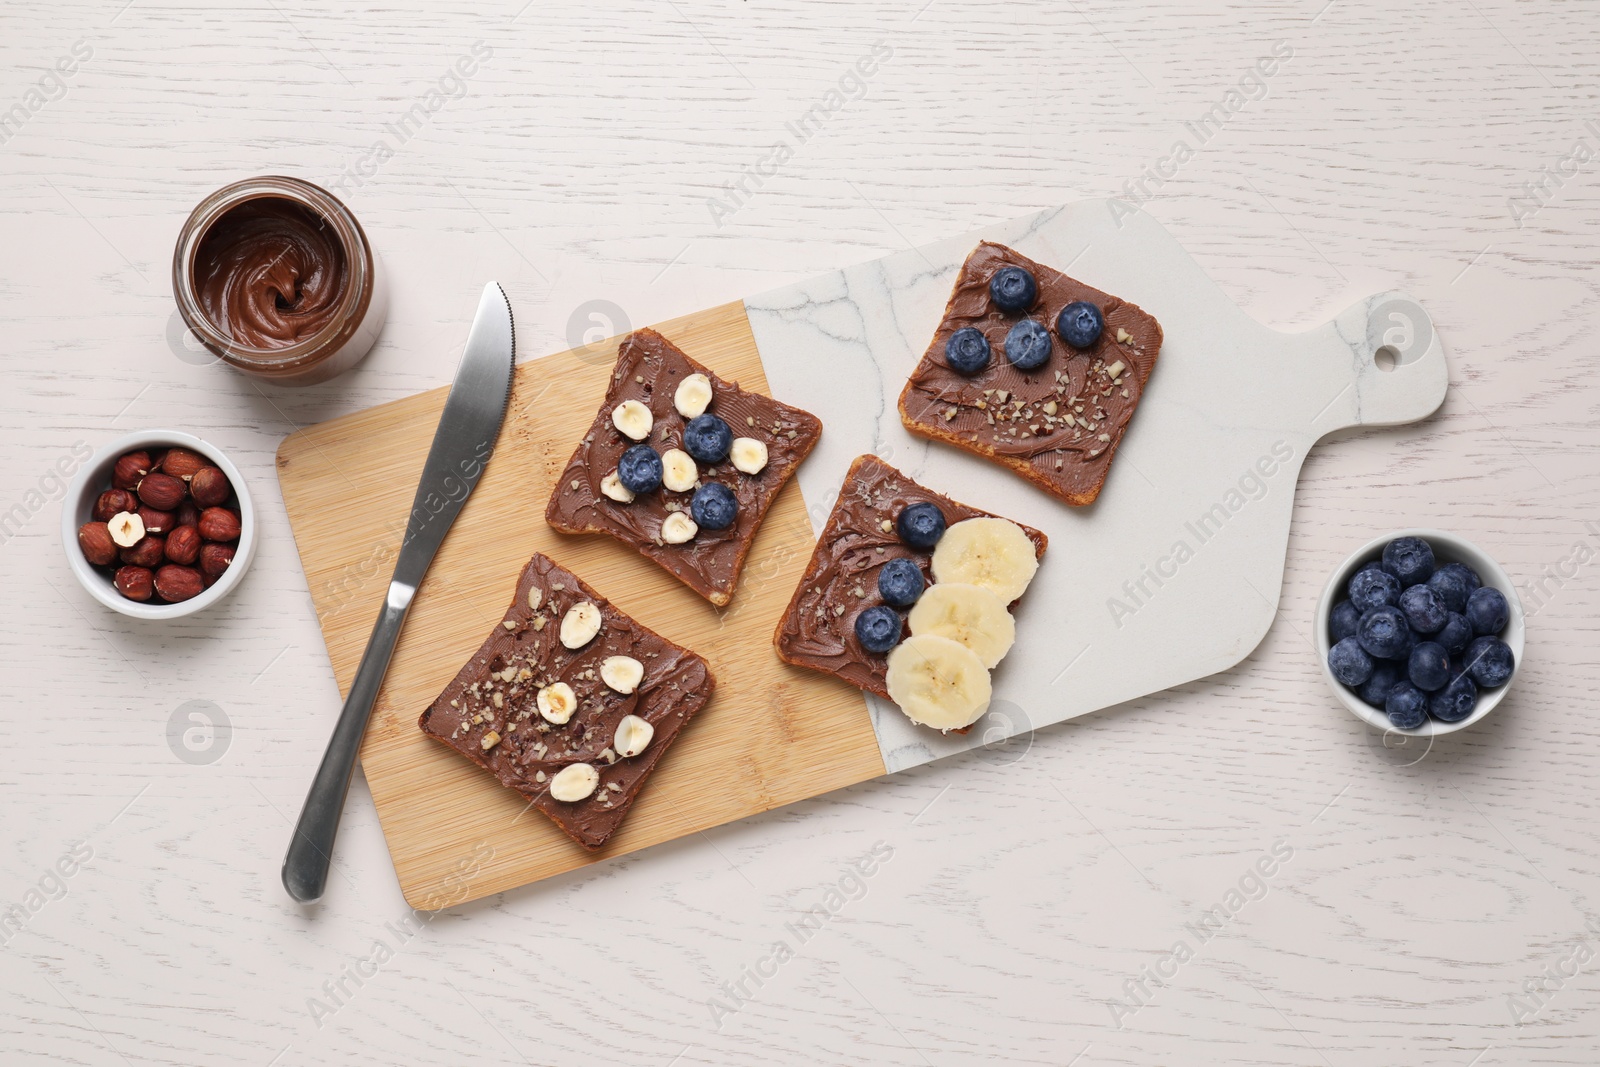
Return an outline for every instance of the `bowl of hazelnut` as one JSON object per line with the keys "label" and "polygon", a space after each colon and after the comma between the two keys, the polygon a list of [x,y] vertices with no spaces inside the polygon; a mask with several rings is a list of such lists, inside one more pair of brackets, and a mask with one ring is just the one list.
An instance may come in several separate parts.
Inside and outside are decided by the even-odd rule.
{"label": "bowl of hazelnut", "polygon": [[62,533],[69,564],[81,585],[102,604],[125,615],[145,619],[173,619],[200,611],[222,599],[240,582],[254,555],[256,539],[254,506],[239,471],[218,448],[192,435],[176,431],[147,431],[128,435],[109,443],[77,474],[63,502]]}

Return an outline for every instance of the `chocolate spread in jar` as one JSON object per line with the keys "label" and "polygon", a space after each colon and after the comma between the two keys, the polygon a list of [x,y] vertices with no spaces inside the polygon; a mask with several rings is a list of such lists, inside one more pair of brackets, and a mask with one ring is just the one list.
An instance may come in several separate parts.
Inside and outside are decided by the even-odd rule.
{"label": "chocolate spread in jar", "polygon": [[260,349],[285,349],[315,336],[336,319],[347,282],[348,267],[344,249],[334,229],[308,207],[281,197],[261,197],[243,202],[219,217],[202,238],[194,260],[193,283],[203,310],[214,326],[242,346]]}

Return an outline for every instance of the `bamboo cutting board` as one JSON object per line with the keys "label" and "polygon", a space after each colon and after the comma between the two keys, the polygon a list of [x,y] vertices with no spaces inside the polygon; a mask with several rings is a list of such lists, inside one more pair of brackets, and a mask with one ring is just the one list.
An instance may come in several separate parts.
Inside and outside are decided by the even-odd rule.
{"label": "bamboo cutting board", "polygon": [[[559,535],[545,524],[542,513],[555,481],[601,401],[620,338],[518,365],[504,430],[486,473],[450,533],[417,595],[362,746],[362,763],[405,897],[415,908],[432,909],[480,897],[881,775],[885,769],[860,692],[842,683],[781,663],[770,638],[815,542],[797,485],[786,486],[758,532],[736,596],[726,609],[716,609],[642,557],[606,537]],[[685,728],[646,784],[627,820],[603,850],[590,854],[482,770],[421,733],[416,720],[500,620],[521,568],[536,550],[553,557],[638,621],[707,658],[718,683],[715,699]],[[383,597],[420,471],[448,391],[439,389],[300,431],[284,441],[276,460],[284,498],[341,693],[347,691]],[[742,305],[737,302],[659,325],[661,333],[724,377],[759,392],[769,390]]]}
{"label": "bamboo cutting board", "polygon": [[[521,364],[499,448],[421,588],[363,746],[363,763],[405,895],[416,907],[445,907],[1086,713],[1233,667],[1260,643],[1277,611],[1298,471],[1312,445],[1345,427],[1394,425],[1424,418],[1441,404],[1448,382],[1443,348],[1425,310],[1401,293],[1375,294],[1307,333],[1285,334],[1261,326],[1232,303],[1158,223],[1106,201],[1081,201],[659,325],[665,336],[721,375],[818,414],[825,426],[819,445],[767,515],[731,605],[720,612],[611,538],[559,536],[541,517],[554,481],[601,400],[618,339]],[[590,855],[477,767],[420,734],[415,720],[502,616],[518,571],[534,550],[547,553],[647,626],[707,657],[720,683],[715,697],[674,744],[608,848]],[[891,704],[778,660],[769,642],[852,458],[871,451],[933,489],[1046,531],[1051,545],[1018,611],[1017,643],[995,674],[992,709],[966,736],[915,728]],[[1163,324],[1166,342],[1098,502],[1070,509],[982,459],[907,434],[894,401],[936,327],[961,261],[980,239],[995,240],[1143,307]],[[280,484],[338,680],[347,688],[376,614],[446,390],[440,389],[293,434],[279,450]]]}

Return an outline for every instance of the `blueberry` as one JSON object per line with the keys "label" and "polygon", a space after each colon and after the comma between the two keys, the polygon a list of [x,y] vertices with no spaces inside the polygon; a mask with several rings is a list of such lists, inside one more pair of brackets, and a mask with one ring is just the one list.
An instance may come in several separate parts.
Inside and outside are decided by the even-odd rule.
{"label": "blueberry", "polygon": [[707,413],[697,416],[688,422],[683,431],[683,447],[694,460],[707,465],[720,464],[728,459],[733,441],[733,434],[727,423],[716,415]]}
{"label": "blueberry", "polygon": [[1376,565],[1363,568],[1350,579],[1348,586],[1349,597],[1359,610],[1365,612],[1381,606],[1396,604],[1402,589],[1399,580]]}
{"label": "blueberry", "polygon": [[1091,347],[1100,339],[1104,324],[1101,312],[1093,303],[1078,301],[1065,306],[1057,317],[1057,332],[1065,343],[1075,348],[1083,349]]}
{"label": "blueberry", "polygon": [[1438,568],[1429,579],[1427,584],[1435,593],[1450,612],[1464,612],[1467,599],[1471,592],[1481,584],[1478,580],[1476,574],[1462,564],[1450,563]]}
{"label": "blueberry", "polygon": [[1457,656],[1464,652],[1473,636],[1471,627],[1464,616],[1452,610],[1447,615],[1447,621],[1444,627],[1431,638],[1453,656]]}
{"label": "blueberry", "polygon": [[990,344],[984,334],[975,327],[964,327],[954,332],[947,341],[945,348],[945,360],[952,369],[961,374],[970,376],[978,373],[988,366],[991,356]]}
{"label": "blueberry", "polygon": [[1492,688],[1503,684],[1510,678],[1514,668],[1514,656],[1509,646],[1497,638],[1483,635],[1472,641],[1465,654],[1465,672],[1479,687]]}
{"label": "blueberry", "polygon": [[648,493],[659,489],[662,483],[663,467],[661,458],[648,444],[637,444],[627,449],[619,458],[617,470],[618,478],[624,487],[636,494]]}
{"label": "blueberry", "polygon": [[1428,696],[1408,681],[1401,681],[1391,689],[1385,707],[1392,725],[1398,729],[1414,729],[1419,727],[1427,720]]}
{"label": "blueberry", "polygon": [[1356,640],[1369,655],[1384,659],[1396,659],[1408,655],[1414,642],[1414,637],[1402,612],[1393,606],[1385,605],[1364,612],[1358,624]]}
{"label": "blueberry", "polygon": [[1416,644],[1409,657],[1407,675],[1412,684],[1425,692],[1433,692],[1444,688],[1451,679],[1452,673],[1448,655],[1444,648],[1435,642],[1426,641]]}
{"label": "blueberry", "polygon": [[1358,687],[1369,680],[1374,670],[1374,665],[1372,659],[1355,638],[1346,638],[1331,648],[1328,657],[1329,669],[1336,679],[1345,685],[1353,688]]}
{"label": "blueberry", "polygon": [[1490,587],[1481,587],[1470,594],[1464,615],[1475,633],[1479,635],[1499,635],[1509,621],[1509,607],[1505,596],[1497,589]]}
{"label": "blueberry", "polygon": [[857,639],[867,651],[875,653],[886,653],[901,641],[902,620],[898,613],[886,606],[878,605],[863,610],[855,619],[854,628]]}
{"label": "blueberry", "polygon": [[923,551],[932,550],[946,531],[946,521],[937,505],[930,502],[918,502],[905,507],[896,518],[896,529],[901,540],[911,548]]}
{"label": "blueberry", "polygon": [[1448,611],[1433,590],[1427,584],[1418,584],[1405,589],[1400,596],[1398,604],[1412,629],[1421,634],[1434,634],[1443,628],[1448,620]]}
{"label": "blueberry", "polygon": [[1049,359],[1052,347],[1052,341],[1048,330],[1034,319],[1022,319],[1008,332],[1004,347],[1007,358],[1018,370],[1031,371],[1043,366]]}
{"label": "blueberry", "polygon": [[1458,562],[1452,562],[1439,567],[1438,571],[1445,571],[1457,574],[1465,580],[1468,594],[1482,586],[1481,578],[1472,567]]}
{"label": "blueberry", "polygon": [[1470,676],[1463,674],[1455,677],[1442,689],[1428,697],[1428,709],[1434,718],[1446,723],[1454,723],[1466,719],[1472,712],[1477,700],[1477,689]]}
{"label": "blueberry", "polygon": [[891,560],[882,567],[878,573],[877,584],[880,595],[886,604],[898,608],[907,608],[914,604],[924,592],[925,581],[920,567],[910,559],[900,558]]}
{"label": "blueberry", "polygon": [[1362,611],[1349,599],[1336,604],[1330,613],[1329,622],[1330,637],[1335,642],[1354,635]]}
{"label": "blueberry", "polygon": [[1404,673],[1398,664],[1387,661],[1380,661],[1375,664],[1371,677],[1359,689],[1360,698],[1370,705],[1380,709],[1385,708],[1388,695],[1396,684],[1404,680]]}
{"label": "blueberry", "polygon": [[1434,556],[1431,547],[1425,540],[1415,537],[1402,537],[1388,543],[1382,553],[1383,568],[1401,581],[1402,585],[1408,586],[1427,581],[1434,572]]}
{"label": "blueberry", "polygon": [[737,518],[738,502],[732,491],[723,484],[716,482],[706,482],[695,490],[690,502],[690,513],[697,526],[710,530],[721,530],[732,526]]}
{"label": "blueberry", "polygon": [[992,301],[1001,311],[1012,313],[1025,311],[1032,307],[1037,297],[1037,283],[1032,273],[1023,268],[1015,266],[1006,266],[997,271],[990,283],[990,293]]}

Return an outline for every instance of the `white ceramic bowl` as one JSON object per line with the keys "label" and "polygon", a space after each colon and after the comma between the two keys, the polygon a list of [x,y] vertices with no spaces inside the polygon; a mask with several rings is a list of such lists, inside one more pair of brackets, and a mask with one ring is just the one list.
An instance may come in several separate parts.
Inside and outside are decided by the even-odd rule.
{"label": "white ceramic bowl", "polygon": [[[1472,543],[1456,535],[1433,529],[1403,529],[1372,540],[1346,559],[1333,574],[1318,603],[1314,623],[1314,639],[1323,675],[1334,694],[1352,713],[1380,730],[1411,736],[1437,736],[1464,729],[1482,720],[1501,702],[1521,668],[1525,638],[1524,615],[1514,584],[1495,560]],[[1415,730],[1397,730],[1385,712],[1369,705],[1332,675],[1327,662],[1330,648],[1329,617],[1332,608],[1343,598],[1349,578],[1369,561],[1380,558],[1385,545],[1398,537],[1413,536],[1426,540],[1432,547],[1437,564],[1459,562],[1476,570],[1484,585],[1496,588],[1505,596],[1509,607],[1509,622],[1500,637],[1511,648],[1515,663],[1512,677],[1495,689],[1481,690],[1473,713],[1458,723],[1443,723],[1430,718]]]}
{"label": "white ceramic bowl", "polygon": [[[69,565],[80,584],[97,600],[113,610],[132,617],[151,620],[169,620],[199,612],[223,599],[240,583],[252,560],[256,549],[256,518],[252,500],[241,473],[220,449],[192,435],[178,431],[156,430],[129,434],[104,445],[87,465],[80,469],[69,488],[62,507],[62,538]],[[163,449],[176,446],[186,448],[206,457],[227,475],[238,501],[242,530],[233,562],[218,581],[193,599],[173,604],[152,601],[142,602],[127,599],[116,589],[107,570],[91,566],[84,557],[78,543],[77,530],[92,518],[93,506],[99,495],[111,486],[112,470],[117,459],[130,451]]]}

